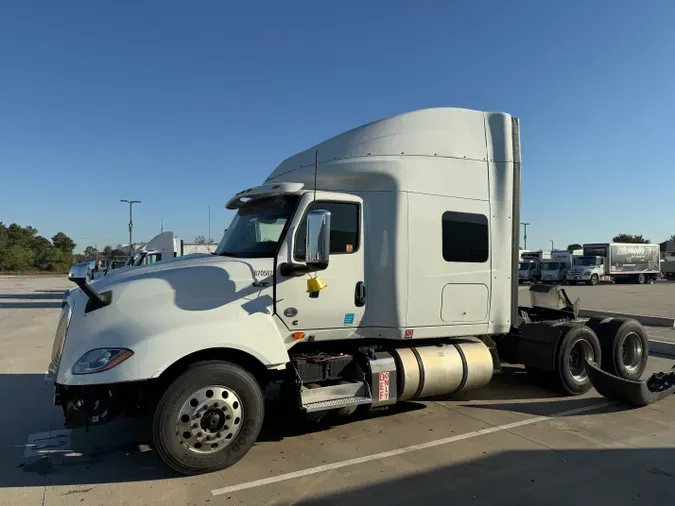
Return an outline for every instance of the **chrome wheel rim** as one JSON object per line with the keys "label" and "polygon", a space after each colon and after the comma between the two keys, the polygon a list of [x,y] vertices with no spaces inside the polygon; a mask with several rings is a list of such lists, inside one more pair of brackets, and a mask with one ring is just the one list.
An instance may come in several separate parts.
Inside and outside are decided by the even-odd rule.
{"label": "chrome wheel rim", "polygon": [[570,372],[575,381],[580,382],[585,381],[588,375],[586,368],[586,361],[595,363],[595,353],[590,343],[584,340],[580,340],[573,345],[569,353],[568,362]]}
{"label": "chrome wheel rim", "polygon": [[643,348],[642,343],[639,337],[635,332],[631,332],[626,337],[622,345],[621,357],[624,367],[630,372],[637,370],[642,361],[643,355]]}
{"label": "chrome wheel rim", "polygon": [[235,392],[225,387],[213,385],[202,388],[190,395],[180,410],[176,422],[176,433],[182,444],[190,450],[202,454],[215,453],[228,447],[236,438],[242,426],[243,414],[242,402]]}

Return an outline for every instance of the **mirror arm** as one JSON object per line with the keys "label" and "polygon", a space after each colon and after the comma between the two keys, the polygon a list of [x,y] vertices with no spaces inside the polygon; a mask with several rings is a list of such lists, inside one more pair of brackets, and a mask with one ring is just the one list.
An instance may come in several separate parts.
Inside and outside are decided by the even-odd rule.
{"label": "mirror arm", "polygon": [[86,294],[90,301],[87,305],[85,312],[87,312],[107,306],[111,303],[111,292],[106,292],[102,295],[92,288],[84,278],[71,278],[72,281]]}
{"label": "mirror arm", "polygon": [[281,275],[287,277],[295,277],[302,276],[311,272],[310,268],[304,264],[297,264],[285,262],[279,265]]}
{"label": "mirror arm", "polygon": [[328,263],[316,263],[298,264],[286,262],[279,265],[281,275],[285,277],[297,277],[305,275],[309,273],[316,272],[324,270],[328,267]]}

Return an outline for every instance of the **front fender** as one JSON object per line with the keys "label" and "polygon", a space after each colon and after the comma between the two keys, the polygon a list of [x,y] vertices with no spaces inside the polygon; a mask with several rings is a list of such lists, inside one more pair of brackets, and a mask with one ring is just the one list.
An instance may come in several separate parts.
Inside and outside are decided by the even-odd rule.
{"label": "front fender", "polygon": [[[74,346],[66,346],[72,349],[69,353],[64,353],[57,376],[57,383],[65,385],[93,385],[146,380],[155,378],[180,359],[195,352],[213,348],[228,348],[240,350],[254,357],[268,368],[275,368],[286,364],[289,359],[283,338],[273,320],[273,315],[249,315],[246,321],[230,321],[225,325],[215,328],[210,324],[195,325],[154,334],[131,343],[113,331],[105,335],[91,336],[91,342],[97,345],[78,346],[78,352],[74,351]],[[124,347],[132,350],[134,355],[122,363],[110,370],[99,373],[80,375],[72,375],[72,366],[91,348]]]}

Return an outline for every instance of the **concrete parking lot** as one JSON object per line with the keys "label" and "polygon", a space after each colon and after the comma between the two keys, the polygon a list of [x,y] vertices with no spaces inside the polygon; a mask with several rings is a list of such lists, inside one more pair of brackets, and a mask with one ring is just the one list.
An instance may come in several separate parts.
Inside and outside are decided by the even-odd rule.
{"label": "concrete parking lot", "polygon": [[[147,424],[143,420],[121,419],[89,430],[63,430],[61,411],[52,405],[53,390],[44,377],[63,291],[70,286],[65,278],[0,278],[0,433],[0,504],[42,505],[91,504],[245,504],[276,505],[305,504],[485,504],[496,505],[675,504],[675,398],[633,410],[607,401],[593,391],[578,398],[563,397],[533,384],[520,368],[508,368],[485,389],[421,402],[412,402],[344,424],[296,425],[282,418],[280,407],[270,400],[268,420],[258,443],[244,460],[226,471],[190,478],[175,475],[165,467],[153,451]],[[646,314],[668,313],[675,294],[675,282],[643,286],[571,287],[570,293],[592,308],[625,311],[634,307]],[[675,360],[652,357],[648,372],[670,369]],[[654,332],[670,336],[665,329],[649,329]]]}
{"label": "concrete parking lot", "polygon": [[[675,291],[675,282],[658,281],[652,284],[643,285],[602,283],[596,286],[581,285],[569,286],[563,286],[571,301],[580,300],[580,307],[593,310],[658,316],[675,317],[675,305],[674,301]],[[519,290],[519,303],[524,306],[529,304],[529,290],[531,285],[520,285]]]}

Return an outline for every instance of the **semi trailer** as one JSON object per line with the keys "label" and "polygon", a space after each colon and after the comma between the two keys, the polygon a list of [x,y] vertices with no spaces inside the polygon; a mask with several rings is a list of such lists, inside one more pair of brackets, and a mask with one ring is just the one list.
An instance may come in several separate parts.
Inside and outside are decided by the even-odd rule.
{"label": "semi trailer", "polygon": [[518,306],[518,287],[521,159],[519,120],[507,114],[448,108],[412,111],[355,128],[284,160],[261,185],[239,191],[225,205],[237,213],[214,254],[183,257],[87,282],[85,269],[75,266],[70,277],[78,286],[63,300],[49,368],[55,379],[55,404],[62,407],[67,428],[105,424],[117,415],[151,409],[154,448],[167,465],[183,474],[196,474],[225,468],[242,459],[258,438],[265,414],[265,387],[278,384],[286,410],[313,416],[345,416],[398,403],[484,387],[504,363],[523,364],[535,381],[544,381],[573,396],[590,390],[589,363],[611,372],[611,378],[639,378],[647,362],[647,339],[643,328],[634,320],[579,321],[577,303],[572,303],[560,286],[531,286],[531,307]]}
{"label": "semi trailer", "polygon": [[567,280],[574,283],[581,282],[595,286],[602,280],[608,280],[617,283],[634,283],[643,284],[660,278],[660,246],[656,244],[610,243],[583,244],[583,255],[576,260],[576,264],[568,273]]}

